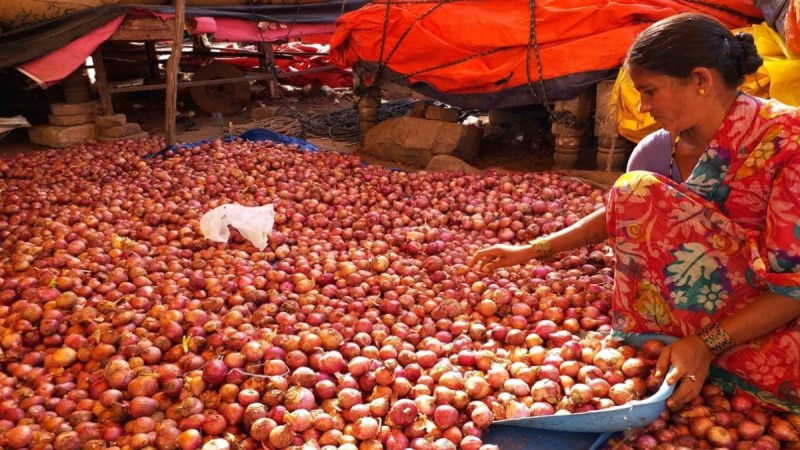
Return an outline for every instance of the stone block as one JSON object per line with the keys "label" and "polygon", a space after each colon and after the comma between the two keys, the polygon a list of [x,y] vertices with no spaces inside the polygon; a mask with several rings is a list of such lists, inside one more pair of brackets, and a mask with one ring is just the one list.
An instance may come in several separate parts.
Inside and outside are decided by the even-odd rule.
{"label": "stone block", "polygon": [[462,172],[466,174],[478,174],[483,173],[483,171],[470,165],[461,159],[447,155],[438,155],[433,157],[424,170],[434,172]]}
{"label": "stone block", "polygon": [[104,115],[96,116],[95,123],[98,127],[103,128],[109,128],[122,126],[126,124],[127,119],[125,114],[114,114],[112,115]]}
{"label": "stone block", "polygon": [[140,125],[137,123],[127,123],[121,126],[105,128],[100,128],[100,134],[102,137],[113,138],[121,138],[138,133],[142,131]]}
{"label": "stone block", "polygon": [[425,113],[428,107],[428,103],[424,101],[417,101],[413,103],[412,108],[408,114],[410,117],[417,118],[425,118]]}
{"label": "stone block", "polygon": [[62,148],[83,143],[96,138],[96,128],[93,123],[66,127],[51,125],[42,125],[29,128],[29,138],[32,143],[58,148]]}
{"label": "stone block", "polygon": [[447,122],[458,122],[459,114],[459,110],[432,105],[425,110],[424,118],[431,120],[437,120]]}
{"label": "stone block", "polygon": [[109,137],[105,137],[101,136],[97,137],[97,141],[103,143],[113,143],[122,140],[130,140],[137,141],[141,139],[146,139],[150,137],[149,133],[144,131],[130,135],[122,137],[115,138]]}
{"label": "stone block", "polygon": [[90,114],[95,114],[97,110],[97,102],[93,101],[78,103],[54,103],[50,104],[51,113],[55,115],[67,115]]}
{"label": "stone block", "polygon": [[376,157],[391,161],[395,161],[415,166],[426,167],[436,155],[449,155],[465,161],[470,161],[477,157],[483,132],[480,128],[453,123],[429,120],[409,117],[399,117],[384,121],[370,129],[365,135],[364,144],[364,151]]}
{"label": "stone block", "polygon": [[64,96],[67,103],[83,103],[91,101],[91,96],[88,90],[84,89],[83,90],[71,91],[65,91]]}
{"label": "stone block", "polygon": [[53,125],[60,126],[71,126],[87,124],[93,123],[95,119],[95,114],[90,114],[62,115],[55,115],[53,114],[49,115],[49,123]]}

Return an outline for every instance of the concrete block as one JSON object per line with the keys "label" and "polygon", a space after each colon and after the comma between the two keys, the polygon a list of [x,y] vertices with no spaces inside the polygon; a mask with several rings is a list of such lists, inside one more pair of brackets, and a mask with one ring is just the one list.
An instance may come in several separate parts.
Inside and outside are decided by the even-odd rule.
{"label": "concrete block", "polygon": [[142,131],[140,125],[137,123],[127,123],[121,126],[105,128],[100,128],[100,134],[102,137],[113,138],[121,138],[138,133]]}
{"label": "concrete block", "polygon": [[126,124],[127,119],[125,114],[114,114],[112,115],[100,115],[95,117],[95,123],[98,127],[103,128],[109,128],[122,126]]}
{"label": "concrete block", "polygon": [[53,125],[60,126],[71,126],[87,124],[93,123],[95,119],[95,114],[92,113],[90,114],[62,115],[55,115],[53,114],[49,115],[49,123]]}
{"label": "concrete block", "polygon": [[93,123],[66,127],[51,125],[42,125],[29,128],[29,138],[32,143],[57,148],[62,148],[86,142],[92,139],[96,138],[96,128]]}
{"label": "concrete block", "polygon": [[51,113],[55,115],[66,115],[89,114],[95,114],[97,110],[97,102],[93,101],[81,103],[54,103],[50,104]]}

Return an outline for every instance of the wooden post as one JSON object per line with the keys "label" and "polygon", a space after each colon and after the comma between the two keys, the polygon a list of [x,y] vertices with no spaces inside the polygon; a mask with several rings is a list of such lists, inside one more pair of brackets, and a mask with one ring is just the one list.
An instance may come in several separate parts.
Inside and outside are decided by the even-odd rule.
{"label": "wooden post", "polygon": [[99,46],[92,55],[92,59],[95,71],[95,80],[100,98],[103,115],[112,115],[114,114],[112,101],[108,86],[107,76],[104,64],[101,48]]}
{"label": "wooden post", "polygon": [[149,73],[149,78],[152,80],[160,80],[159,64],[158,57],[156,50],[155,41],[149,40],[145,41],[145,45],[147,57]]}
{"label": "wooden post", "polygon": [[177,90],[179,66],[180,63],[183,41],[185,5],[185,0],[174,0],[175,11],[172,47],[170,57],[167,63],[166,80],[165,136],[166,144],[172,147],[176,142],[176,132]]}
{"label": "wooden post", "polygon": [[280,97],[279,90],[279,84],[276,76],[275,75],[275,69],[274,50],[271,42],[262,42],[264,41],[258,43],[258,47],[260,51],[259,59],[260,67],[272,75],[268,82],[270,98],[272,99]]}

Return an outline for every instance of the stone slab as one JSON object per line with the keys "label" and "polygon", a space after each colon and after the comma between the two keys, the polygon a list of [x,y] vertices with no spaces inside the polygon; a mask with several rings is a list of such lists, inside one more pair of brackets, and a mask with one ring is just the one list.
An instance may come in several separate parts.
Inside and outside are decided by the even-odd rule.
{"label": "stone slab", "polygon": [[103,128],[108,128],[122,126],[126,124],[127,119],[125,114],[114,114],[112,115],[100,115],[95,117],[95,123],[98,127]]}
{"label": "stone slab", "polygon": [[88,124],[65,127],[53,125],[42,125],[29,128],[29,138],[32,143],[57,148],[62,148],[83,143],[96,138],[96,126],[92,123]]}
{"label": "stone slab", "polygon": [[105,128],[100,128],[100,134],[102,137],[113,138],[122,138],[131,135],[139,133],[142,131],[140,125],[137,123],[127,123],[120,126]]}
{"label": "stone slab", "polygon": [[149,133],[144,131],[130,135],[116,138],[106,137],[101,136],[97,137],[97,141],[103,143],[113,143],[122,140],[130,140],[137,141],[141,139],[146,139],[150,137]]}
{"label": "stone slab", "polygon": [[91,114],[62,115],[58,115],[50,114],[48,120],[50,124],[58,126],[71,126],[87,124],[93,123],[95,119],[95,114],[91,113]]}
{"label": "stone slab", "polygon": [[458,110],[451,108],[446,108],[438,106],[432,105],[425,110],[424,117],[425,119],[442,121],[447,122],[457,122],[460,114]]}
{"label": "stone slab", "polygon": [[97,102],[93,101],[78,103],[54,103],[50,104],[51,113],[55,115],[66,115],[89,114],[95,114],[97,110]]}

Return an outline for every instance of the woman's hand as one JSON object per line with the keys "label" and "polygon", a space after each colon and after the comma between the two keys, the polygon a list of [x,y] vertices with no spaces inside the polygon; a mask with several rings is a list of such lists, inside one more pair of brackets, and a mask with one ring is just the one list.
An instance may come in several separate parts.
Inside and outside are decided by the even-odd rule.
{"label": "woman's hand", "polygon": [[694,335],[690,335],[664,348],[656,364],[656,377],[660,379],[666,375],[666,382],[671,385],[678,384],[673,393],[667,402],[667,407],[672,410],[677,410],[700,393],[709,371],[710,365],[714,357],[712,353],[701,339]]}
{"label": "woman's hand", "polygon": [[469,261],[468,267],[477,266],[481,271],[490,272],[502,267],[506,267],[521,264],[530,260],[533,256],[533,249],[527,245],[518,245],[499,244],[477,251]]}

